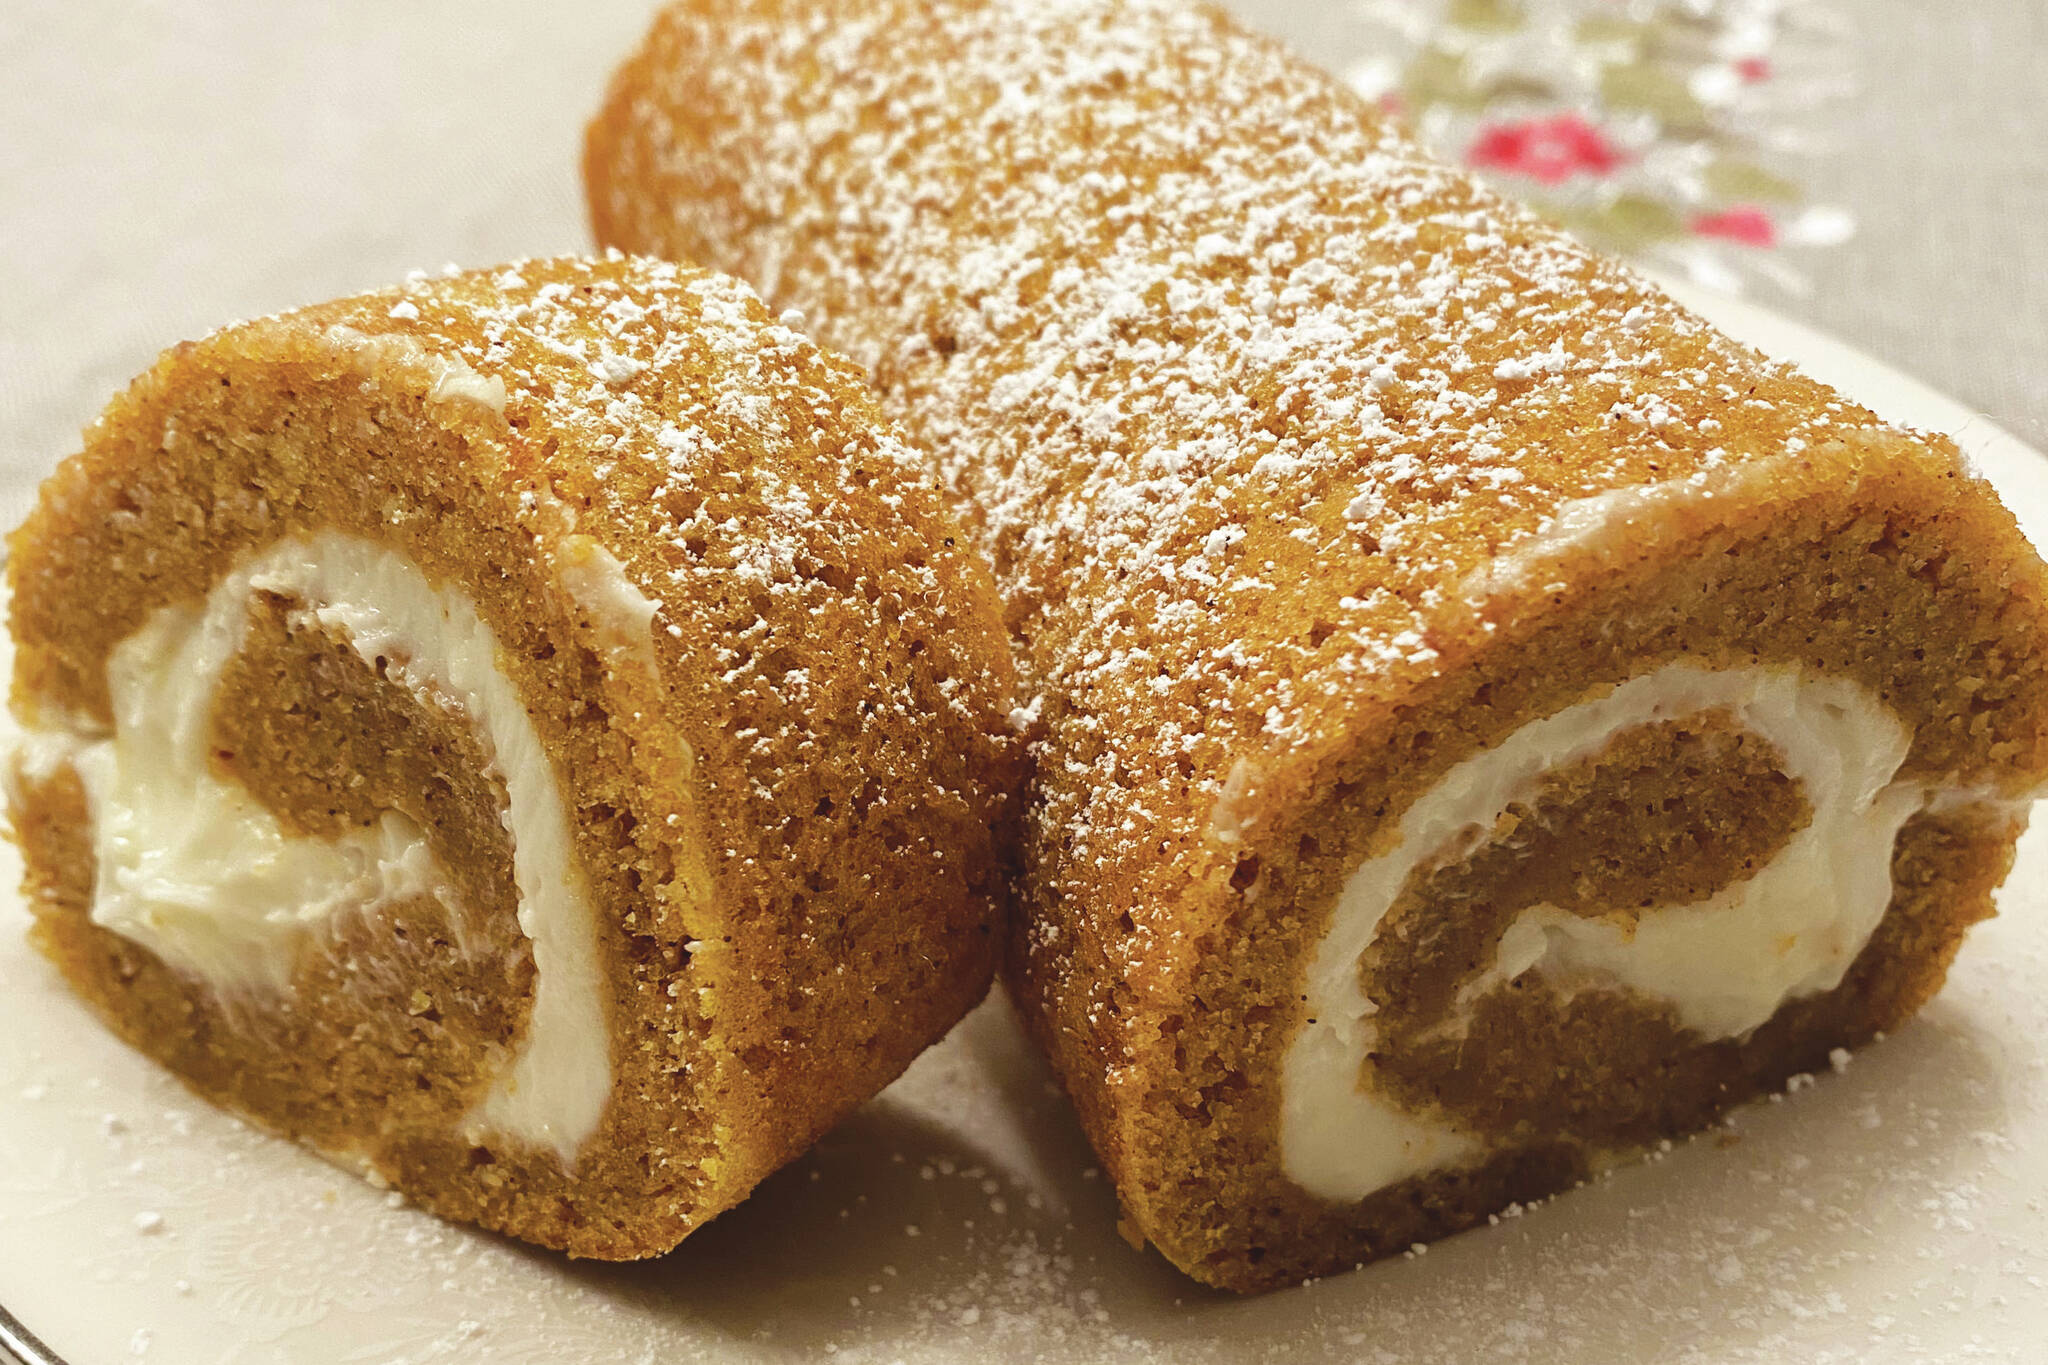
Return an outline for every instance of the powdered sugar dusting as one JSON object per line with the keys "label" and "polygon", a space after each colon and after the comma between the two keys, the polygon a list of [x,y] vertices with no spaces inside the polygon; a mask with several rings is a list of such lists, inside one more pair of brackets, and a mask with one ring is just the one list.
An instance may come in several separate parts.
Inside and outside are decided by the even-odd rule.
{"label": "powdered sugar dusting", "polygon": [[[525,516],[561,534],[590,517],[594,528],[631,524],[655,541],[620,568],[616,588],[648,602],[695,602],[700,621],[656,612],[655,632],[711,651],[732,708],[755,811],[770,846],[787,846],[810,810],[783,809],[770,774],[805,761],[822,688],[802,671],[776,667],[782,632],[807,629],[858,581],[834,564],[891,563],[890,582],[867,584],[908,621],[952,611],[936,563],[954,552],[938,543],[903,550],[903,519],[936,515],[922,457],[871,414],[845,423],[840,445],[805,462],[786,454],[814,447],[859,381],[851,369],[766,310],[746,284],[686,266],[613,254],[608,260],[528,260],[485,272],[412,276],[402,289],[322,307],[328,338],[375,361],[421,366],[432,398],[473,400],[516,442],[557,440],[599,454],[594,467],[510,457],[521,478],[539,470],[546,480],[520,495]],[[875,669],[862,679],[868,712],[918,726],[933,705],[912,670]],[[988,700],[974,645],[963,641],[958,655],[934,664],[957,675],[944,703],[963,717]],[[710,630],[707,604],[735,600],[731,630]],[[755,868],[752,850],[728,848],[723,857]],[[857,510],[880,489],[885,515]],[[574,578],[578,562],[557,567]]]}
{"label": "powdered sugar dusting", "polygon": [[[1250,788],[1340,750],[1374,704],[1403,695],[1443,666],[1443,634],[1471,630],[1467,583],[1531,592],[1541,576],[1484,572],[1590,499],[1647,483],[1674,497],[1721,463],[1779,462],[1873,417],[1716,333],[1650,286],[1439,163],[1324,75],[1210,10],[1166,0],[805,1],[677,6],[656,33],[656,85],[632,105],[632,183],[596,191],[601,232],[733,269],[863,364],[961,503],[1007,592],[1029,682],[1048,694],[1030,825],[1042,975],[1077,994],[1054,1007],[1113,1058],[1140,1046],[1154,1016],[1112,1006],[1114,982],[1164,982],[1191,967],[1236,865],[1217,829],[1250,827],[1225,785],[1239,771]],[[1108,960],[1079,974],[1064,967],[1085,935]]]}

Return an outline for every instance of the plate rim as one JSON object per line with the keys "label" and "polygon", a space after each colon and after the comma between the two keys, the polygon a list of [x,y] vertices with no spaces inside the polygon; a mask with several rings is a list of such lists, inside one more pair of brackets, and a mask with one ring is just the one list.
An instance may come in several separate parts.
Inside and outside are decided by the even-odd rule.
{"label": "plate rim", "polygon": [[46,1345],[2,1303],[0,1303],[0,1365],[66,1365],[65,1361]]}

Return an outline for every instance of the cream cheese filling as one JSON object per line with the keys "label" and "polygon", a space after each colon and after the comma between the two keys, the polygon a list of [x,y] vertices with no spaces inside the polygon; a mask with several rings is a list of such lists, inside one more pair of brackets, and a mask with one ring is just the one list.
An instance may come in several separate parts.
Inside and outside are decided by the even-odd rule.
{"label": "cream cheese filling", "polygon": [[1516,916],[1500,939],[1495,962],[1459,995],[1460,1006],[1532,970],[1555,985],[1618,986],[1670,1005],[1683,1025],[1707,1039],[1739,1037],[1765,1022],[1787,1001],[1834,988],[1876,928],[1891,900],[1891,855],[1898,832],[1934,795],[1923,786],[1895,780],[1911,739],[1901,720],[1861,683],[1781,666],[1714,670],[1675,662],[1518,729],[1499,745],[1456,764],[1401,816],[1398,845],[1361,865],[1346,882],[1305,984],[1307,1020],[1284,1058],[1279,1133],[1283,1170],[1304,1190],[1332,1201],[1354,1201],[1411,1176],[1472,1161],[1486,1151],[1482,1140],[1445,1122],[1414,1115],[1378,1095],[1361,1078],[1378,1038],[1358,966],[1413,872],[1470,855],[1513,803],[1531,798],[1543,773],[1597,756],[1619,733],[1720,709],[1784,753],[1783,772],[1801,783],[1813,816],[1762,869],[1700,902],[1645,910],[1634,927],[1538,905]]}
{"label": "cream cheese filling", "polygon": [[327,531],[274,543],[239,565],[197,602],[164,606],[110,653],[107,676],[115,721],[111,735],[47,729],[28,734],[22,757],[42,771],[67,757],[81,777],[92,813],[97,870],[91,918],[226,994],[287,989],[295,957],[328,920],[446,887],[422,828],[389,811],[373,827],[337,838],[294,836],[241,783],[219,777],[209,759],[210,718],[223,669],[243,646],[254,593],[283,595],[407,690],[468,718],[486,761],[504,786],[520,927],[529,940],[536,972],[526,1032],[462,1127],[472,1139],[493,1133],[555,1150],[567,1165],[598,1124],[612,1085],[609,1039],[592,911],[555,769],[515,686],[499,665],[496,639],[460,588],[433,585],[407,556],[364,538]]}

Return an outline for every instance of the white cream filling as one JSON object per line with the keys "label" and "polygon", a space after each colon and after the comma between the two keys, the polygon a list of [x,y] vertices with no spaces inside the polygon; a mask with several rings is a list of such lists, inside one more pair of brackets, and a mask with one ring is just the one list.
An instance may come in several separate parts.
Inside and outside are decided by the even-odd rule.
{"label": "white cream filling", "polygon": [[1345,886],[1305,983],[1307,1020],[1283,1061],[1280,1144],[1286,1174],[1308,1192],[1333,1201],[1353,1201],[1403,1179],[1482,1156],[1483,1143],[1453,1126],[1417,1117],[1382,1098],[1360,1080],[1377,1036],[1358,966],[1411,873],[1472,853],[1513,803],[1530,798],[1544,772],[1597,756],[1624,730],[1721,709],[1783,752],[1783,772],[1801,783],[1813,817],[1764,868],[1701,902],[1646,910],[1634,927],[1537,905],[1517,916],[1501,938],[1495,963],[1459,996],[1462,1005],[1532,970],[1559,987],[1613,985],[1668,1003],[1686,1027],[1711,1040],[1739,1036],[1766,1022],[1785,1001],[1836,987],[1891,901],[1891,854],[1899,829],[1931,799],[1926,788],[1894,780],[1911,740],[1898,717],[1859,683],[1779,666],[1716,671],[1674,663],[1518,729],[1497,747],[1460,762],[1402,815],[1397,846],[1359,866]]}
{"label": "white cream filling", "polygon": [[377,362],[409,367],[427,383],[425,397],[429,403],[472,403],[502,417],[509,397],[502,375],[485,376],[459,357],[427,350],[416,337],[402,333],[370,335],[343,324],[327,327],[323,338],[340,352],[357,357],[367,372]]}
{"label": "white cream filling", "polygon": [[554,563],[558,583],[580,606],[601,637],[606,653],[628,661],[651,673],[656,668],[652,629],[662,605],[641,592],[614,555],[591,536],[571,536]]}
{"label": "white cream filling", "polygon": [[445,885],[422,829],[400,814],[386,813],[373,828],[338,838],[294,837],[240,783],[217,776],[207,754],[210,717],[223,669],[243,646],[253,593],[269,592],[295,600],[391,680],[468,718],[487,761],[505,786],[520,928],[528,938],[536,971],[526,1033],[464,1125],[466,1135],[499,1134],[556,1150],[567,1164],[600,1120],[611,1086],[609,1046],[591,908],[553,766],[518,692],[498,664],[496,639],[459,588],[433,585],[406,556],[360,537],[324,532],[271,545],[216,583],[202,603],[165,606],[111,652],[107,668],[115,730],[104,737],[49,729],[29,734],[25,756],[47,771],[55,753],[67,753],[85,786],[94,822],[97,871],[92,919],[225,992],[283,989],[309,934],[341,913],[359,913]]}

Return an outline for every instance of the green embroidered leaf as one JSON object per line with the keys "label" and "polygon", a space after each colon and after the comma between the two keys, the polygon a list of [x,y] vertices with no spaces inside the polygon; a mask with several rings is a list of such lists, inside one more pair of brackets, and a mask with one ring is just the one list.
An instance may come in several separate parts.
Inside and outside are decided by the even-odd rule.
{"label": "green embroidered leaf", "polygon": [[1404,73],[1402,87],[1403,97],[1412,108],[1420,109],[1437,103],[1472,109],[1481,107],[1487,102],[1488,92],[1468,81],[1463,56],[1432,47],[1417,54]]}
{"label": "green embroidered leaf", "polygon": [[1567,224],[1587,236],[1596,236],[1624,249],[1632,249],[1685,234],[1685,223],[1675,210],[1663,202],[1636,193],[1623,193],[1607,203],[1566,214]]}
{"label": "green embroidered leaf", "polygon": [[1452,0],[1448,15],[1450,24],[1469,29],[1499,31],[1511,31],[1521,27],[1525,18],[1521,4],[1514,0]]}
{"label": "green embroidered leaf", "polygon": [[1576,27],[1574,37],[1579,44],[1589,46],[1625,45],[1633,50],[1639,47],[1648,35],[1648,25],[1612,15],[1593,15],[1580,20]]}
{"label": "green embroidered leaf", "polygon": [[1667,129],[1688,132],[1704,131],[1709,125],[1707,113],[1678,76],[1667,70],[1648,63],[1612,63],[1602,69],[1600,94],[1602,102],[1611,109],[1641,111],[1652,115]]}
{"label": "green embroidered leaf", "polygon": [[1709,164],[1704,173],[1705,186],[1716,199],[1734,202],[1750,202],[1764,200],[1795,203],[1804,197],[1800,186],[1753,163],[1723,156]]}
{"label": "green embroidered leaf", "polygon": [[1559,98],[1559,89],[1550,81],[1532,72],[1508,72],[1484,85],[1481,90],[1488,101],[1515,100],[1534,102]]}

